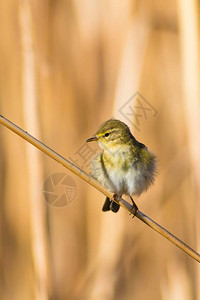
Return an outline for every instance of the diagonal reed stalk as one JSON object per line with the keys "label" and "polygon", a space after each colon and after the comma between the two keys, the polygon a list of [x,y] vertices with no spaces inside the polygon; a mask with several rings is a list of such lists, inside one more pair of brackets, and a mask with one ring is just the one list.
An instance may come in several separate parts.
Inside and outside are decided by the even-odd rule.
{"label": "diagonal reed stalk", "polygon": [[[0,116],[0,123],[33,145],[52,158],[61,164],[72,172],[77,175],[105,195],[112,199],[114,195],[109,191],[97,181],[75,165],[44,144],[32,136],[10,121],[1,115]],[[166,238],[190,256],[197,261],[200,262],[200,254],[183,242],[164,228],[147,216],[140,211],[137,211],[136,216],[139,219]],[[120,197],[114,200],[132,214],[135,215],[135,209],[127,202]]]}

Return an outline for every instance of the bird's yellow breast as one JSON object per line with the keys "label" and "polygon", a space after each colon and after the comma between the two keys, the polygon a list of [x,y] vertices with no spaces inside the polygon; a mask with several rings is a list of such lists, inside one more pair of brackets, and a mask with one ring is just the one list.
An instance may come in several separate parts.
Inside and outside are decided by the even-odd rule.
{"label": "bird's yellow breast", "polygon": [[115,148],[115,153],[107,150],[97,156],[93,161],[93,176],[112,191],[121,195],[123,194],[132,195],[132,194],[139,195],[145,190],[153,183],[155,171],[155,156],[150,152],[146,149],[140,149],[140,152],[131,151],[130,147],[120,147],[119,149]]}
{"label": "bird's yellow breast", "polygon": [[129,150],[128,147],[124,146],[118,147],[114,145],[113,146],[110,150],[110,147],[108,151],[107,149],[102,153],[103,157],[104,163],[106,167],[109,170],[113,170],[111,169],[116,168],[123,172],[128,170],[128,169],[130,165],[134,160],[134,156],[133,155],[131,156],[128,150]]}

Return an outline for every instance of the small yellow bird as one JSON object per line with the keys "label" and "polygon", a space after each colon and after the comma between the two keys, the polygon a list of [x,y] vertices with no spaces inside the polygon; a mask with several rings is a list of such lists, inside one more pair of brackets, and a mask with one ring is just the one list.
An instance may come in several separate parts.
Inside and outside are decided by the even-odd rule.
{"label": "small yellow bird", "polygon": [[[156,172],[156,158],[154,154],[149,151],[145,145],[137,141],[126,124],[119,120],[111,119],[101,124],[94,137],[87,139],[87,142],[97,141],[99,145],[104,151],[95,156],[92,161],[91,175],[112,192],[114,193],[113,197],[120,196],[124,194],[129,196],[137,213],[138,209],[131,196],[135,195],[139,196],[142,192],[146,191],[151,184],[153,184]],[[107,211],[112,210],[113,212],[117,212],[120,206],[115,202],[106,197],[102,210]]]}

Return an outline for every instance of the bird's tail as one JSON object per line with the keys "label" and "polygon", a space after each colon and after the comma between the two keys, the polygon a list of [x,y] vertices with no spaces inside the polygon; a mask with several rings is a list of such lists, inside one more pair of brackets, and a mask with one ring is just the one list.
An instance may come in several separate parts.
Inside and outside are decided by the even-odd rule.
{"label": "bird's tail", "polygon": [[115,202],[108,197],[106,197],[104,204],[102,208],[103,209],[101,210],[105,212],[110,210],[116,213],[116,211],[117,213],[120,207],[120,205]]}

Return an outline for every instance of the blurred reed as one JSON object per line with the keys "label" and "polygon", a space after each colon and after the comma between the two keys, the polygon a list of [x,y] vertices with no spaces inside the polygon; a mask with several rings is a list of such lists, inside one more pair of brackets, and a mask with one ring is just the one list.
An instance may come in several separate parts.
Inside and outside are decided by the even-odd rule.
{"label": "blurred reed", "polygon": [[[199,138],[199,46],[199,2],[195,0],[189,1],[116,1],[96,2],[88,0],[82,1],[15,1],[0,1],[0,104],[1,114],[42,140],[64,156],[77,157],[77,151],[88,137],[94,132],[100,123],[112,116],[121,118],[120,109],[132,95],[139,91],[158,112],[155,118],[142,119],[140,130],[132,129],[137,139],[145,143],[157,154],[159,162],[159,173],[155,184],[142,199],[135,199],[139,207],[157,220],[199,251]],[[46,299],[52,295],[52,299],[110,299],[170,299],[195,300],[200,298],[199,284],[200,270],[199,265],[154,233],[145,229],[136,218],[133,223],[122,209],[118,215],[101,213],[101,195],[77,179],[78,192],[75,200],[69,205],[60,209],[47,205],[42,196],[42,186],[45,178],[51,174],[63,172],[63,168],[42,155],[31,151],[26,144],[1,127],[0,167],[0,193],[1,201],[0,218],[1,258],[0,294],[2,299]]]}

